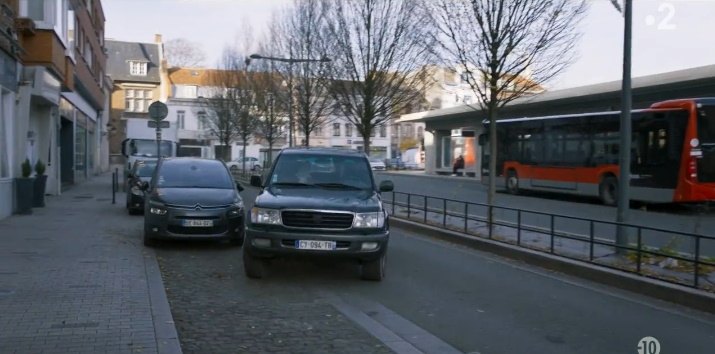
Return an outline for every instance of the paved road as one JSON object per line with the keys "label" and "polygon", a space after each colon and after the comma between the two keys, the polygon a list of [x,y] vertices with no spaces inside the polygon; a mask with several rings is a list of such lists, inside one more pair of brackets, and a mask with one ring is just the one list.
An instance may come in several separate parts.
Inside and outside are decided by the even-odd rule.
{"label": "paved road", "polygon": [[[690,311],[673,305],[530,267],[393,228],[386,279],[380,283],[360,281],[357,267],[350,263],[318,261],[277,260],[270,265],[267,279],[249,281],[243,274],[240,249],[215,244],[173,243],[160,246],[157,251],[174,317],[185,352],[386,352],[395,342],[380,344],[377,338],[390,338],[386,331],[423,352],[444,353],[451,347],[463,352],[494,353],[635,353],[638,341],[647,335],[660,339],[663,353],[711,353],[715,343],[715,316]],[[256,192],[251,187],[242,194],[250,201]]]}
{"label": "paved road", "polygon": [[[535,193],[515,196],[498,192],[495,205],[612,222],[616,220],[616,208],[603,205],[592,199],[545,193]],[[394,182],[396,191],[471,202],[486,203],[487,195],[487,188],[474,179],[418,175],[413,173],[375,173],[378,181],[390,179]],[[671,206],[657,206],[654,211],[646,211],[639,209],[631,209],[631,224],[715,236],[715,212],[697,212],[686,208]],[[647,231],[643,233],[645,243],[654,247],[667,247],[694,254],[695,242],[693,238],[664,233]],[[555,228],[562,231],[583,235],[587,235],[589,226],[587,222],[557,218]],[[544,228],[550,228],[549,217],[524,213],[522,221],[527,224]],[[615,227],[598,223],[595,228],[596,237],[613,240],[615,233]],[[715,240],[702,239],[700,249],[704,254],[715,257]],[[503,220],[516,222],[516,212],[496,211],[496,216]],[[482,216],[486,215],[486,207],[471,207],[468,213]],[[458,203],[449,203],[448,208],[457,213],[464,213],[464,206]],[[440,209],[444,206],[439,200],[428,200],[428,206]],[[422,199],[417,198],[411,202],[418,206],[424,205]],[[395,199],[406,203],[406,197],[398,195]],[[635,242],[634,236],[631,242]]]}

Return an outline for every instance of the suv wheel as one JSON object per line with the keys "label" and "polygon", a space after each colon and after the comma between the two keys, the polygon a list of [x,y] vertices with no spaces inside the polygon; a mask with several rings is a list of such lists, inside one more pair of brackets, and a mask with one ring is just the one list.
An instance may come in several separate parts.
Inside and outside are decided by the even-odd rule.
{"label": "suv wheel", "polygon": [[247,247],[244,247],[243,252],[243,258],[244,270],[247,277],[255,279],[259,279],[264,277],[265,267],[265,261],[260,258],[252,256],[247,250]]}
{"label": "suv wheel", "polygon": [[386,255],[384,252],[380,257],[374,260],[369,261],[362,263],[362,279],[367,280],[377,281],[381,281],[385,275],[385,271]]}

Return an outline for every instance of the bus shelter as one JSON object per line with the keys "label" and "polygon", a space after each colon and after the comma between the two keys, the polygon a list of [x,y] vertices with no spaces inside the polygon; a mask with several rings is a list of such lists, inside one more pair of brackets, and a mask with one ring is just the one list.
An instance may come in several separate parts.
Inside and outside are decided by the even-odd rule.
{"label": "bus shelter", "polygon": [[[452,174],[452,166],[455,159],[461,154],[465,160],[464,175],[478,179],[482,178],[480,170],[482,150],[478,144],[478,136],[484,132],[484,121],[488,115],[476,103],[442,109],[408,114],[400,117],[399,123],[414,123],[421,122],[425,124],[424,146],[425,156],[425,172],[429,174]],[[549,91],[515,100],[500,110],[499,119],[512,119],[526,117],[613,111],[620,110],[621,80],[554,91]],[[656,102],[680,98],[715,97],[715,64],[693,68],[634,78],[632,82],[632,93],[633,109],[646,108]]]}

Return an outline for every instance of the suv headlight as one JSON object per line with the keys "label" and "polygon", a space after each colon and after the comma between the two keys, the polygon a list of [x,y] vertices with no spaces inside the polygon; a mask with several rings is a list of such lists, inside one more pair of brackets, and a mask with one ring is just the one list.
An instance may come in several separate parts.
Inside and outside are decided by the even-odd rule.
{"label": "suv headlight", "polygon": [[267,209],[254,207],[251,211],[251,222],[257,224],[262,224],[281,225],[281,218],[280,211],[275,209]]}
{"label": "suv headlight", "polygon": [[383,212],[379,211],[380,212],[362,213],[356,213],[353,223],[353,228],[383,228],[385,220],[385,216]]}

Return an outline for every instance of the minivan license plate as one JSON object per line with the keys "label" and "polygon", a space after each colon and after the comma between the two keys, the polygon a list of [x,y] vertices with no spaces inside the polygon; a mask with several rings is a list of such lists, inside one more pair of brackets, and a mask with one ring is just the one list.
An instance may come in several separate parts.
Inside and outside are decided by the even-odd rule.
{"label": "minivan license plate", "polygon": [[182,226],[187,227],[212,227],[213,225],[213,220],[183,220]]}
{"label": "minivan license plate", "polygon": [[335,241],[326,241],[304,240],[297,240],[295,245],[297,249],[314,250],[335,250]]}

